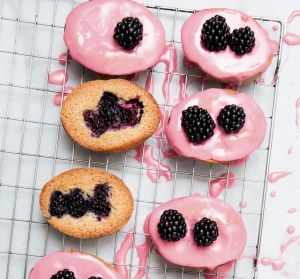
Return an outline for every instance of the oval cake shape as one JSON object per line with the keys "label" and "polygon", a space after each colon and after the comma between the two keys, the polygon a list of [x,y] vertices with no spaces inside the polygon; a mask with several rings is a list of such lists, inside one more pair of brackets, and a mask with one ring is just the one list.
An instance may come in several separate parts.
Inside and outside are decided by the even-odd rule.
{"label": "oval cake shape", "polygon": [[43,187],[40,196],[40,207],[42,214],[54,228],[65,234],[79,238],[94,238],[106,236],[114,233],[123,227],[131,217],[133,209],[133,198],[129,189],[119,178],[114,175],[102,170],[91,168],[79,168],[64,172],[53,178]]}
{"label": "oval cake shape", "polygon": [[[207,268],[212,269],[220,265],[239,258],[245,248],[247,236],[245,226],[241,217],[234,209],[222,200],[203,196],[196,194],[174,199],[160,205],[154,209],[149,218],[149,234],[159,254],[168,261],[174,264],[194,268]],[[183,234],[179,240],[168,241],[161,238],[158,228],[162,214],[170,209],[179,213],[184,220],[186,225],[185,234]],[[204,218],[210,219],[218,225],[218,237],[214,242],[206,247],[199,246],[194,239],[194,232],[195,224]]]}
{"label": "oval cake shape", "polygon": [[[267,125],[264,113],[252,97],[244,93],[239,93],[235,90],[212,88],[207,90],[195,93],[178,104],[172,109],[166,131],[166,135],[170,145],[179,155],[202,161],[213,163],[222,163],[245,158],[260,146],[264,139]],[[210,120],[214,122],[214,128],[212,127],[213,134],[210,133],[210,137],[198,144],[189,141],[188,136],[182,125],[183,111],[195,106],[201,108],[209,114]],[[243,126],[235,133],[226,133],[224,129],[218,122],[218,117],[224,107],[233,105],[244,110],[245,117]]]}
{"label": "oval cake shape", "polygon": [[68,135],[76,142],[87,149],[100,152],[121,152],[135,147],[142,143],[156,131],[160,121],[160,114],[159,107],[152,95],[139,86],[130,81],[119,79],[113,79],[109,80],[98,80],[85,83],[76,87],[64,101],[62,106],[61,115],[61,121],[64,128]]}
{"label": "oval cake shape", "polygon": [[[158,18],[145,6],[134,1],[126,0],[94,0],[82,4],[73,9],[67,18],[65,27],[64,40],[68,48],[73,59],[79,62],[86,67],[96,72],[111,75],[123,75],[130,74],[145,70],[155,65],[163,53],[165,45],[165,32],[162,24]],[[116,26],[125,18],[137,18],[142,25],[142,38],[137,45],[132,49],[123,49],[114,38]],[[135,38],[133,33],[130,39]]]}
{"label": "oval cake shape", "polygon": [[48,279],[60,272],[65,272],[65,278],[83,278],[87,279],[94,278],[101,278],[120,279],[123,277],[117,273],[114,268],[104,261],[96,256],[87,253],[76,251],[59,251],[45,256],[36,263],[29,274],[28,279]]}

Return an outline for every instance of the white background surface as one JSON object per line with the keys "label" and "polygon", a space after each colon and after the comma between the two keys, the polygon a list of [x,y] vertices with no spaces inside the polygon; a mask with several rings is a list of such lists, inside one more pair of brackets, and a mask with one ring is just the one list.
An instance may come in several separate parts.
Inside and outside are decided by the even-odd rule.
{"label": "white background surface", "polygon": [[[300,235],[300,189],[299,185],[300,177],[300,138],[295,144],[292,154],[288,155],[288,150],[299,132],[296,128],[295,121],[296,114],[295,107],[295,102],[300,96],[300,73],[299,69],[300,61],[300,46],[288,46],[284,43],[283,50],[282,62],[286,62],[280,73],[280,85],[277,106],[276,122],[275,127],[270,171],[292,171],[291,175],[279,181],[275,184],[270,184],[267,196],[266,215],[263,232],[263,242],[261,255],[265,257],[269,257],[276,260],[280,258],[286,263],[283,269],[278,271],[273,270],[271,266],[265,266],[259,265],[259,278],[269,279],[285,278],[284,271],[294,273],[288,278],[300,278],[300,246],[298,241],[295,246],[293,244],[281,258],[280,254],[280,245],[288,241],[291,237]],[[164,0],[156,1],[144,0],[138,2],[150,4],[155,4],[193,9],[198,9],[214,7],[229,7],[241,10],[251,15],[279,18],[286,22],[290,14],[295,10],[300,10],[300,4],[299,0],[289,0],[285,1],[281,0],[265,1],[254,0],[250,1],[234,0],[229,1],[221,0],[194,1],[190,0],[180,1],[170,1]],[[289,28],[289,31],[300,34],[300,17],[295,19]],[[287,226],[295,226],[295,231],[294,235],[287,234]],[[292,207],[298,209],[295,214],[288,214],[287,210]],[[277,195],[273,198],[269,196],[271,191],[276,191]],[[37,79],[36,84],[44,82]],[[23,41],[26,48],[26,38]],[[43,13],[47,13],[45,8]]]}

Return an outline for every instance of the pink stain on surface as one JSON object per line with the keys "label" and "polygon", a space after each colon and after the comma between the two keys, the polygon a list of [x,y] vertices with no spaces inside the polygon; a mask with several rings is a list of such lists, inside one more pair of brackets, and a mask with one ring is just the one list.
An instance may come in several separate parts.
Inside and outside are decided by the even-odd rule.
{"label": "pink stain on surface", "polygon": [[285,263],[281,260],[279,259],[275,260],[268,257],[263,257],[260,259],[260,263],[265,266],[266,266],[270,265],[274,271],[277,271],[282,270],[283,267]]}
{"label": "pink stain on surface", "polygon": [[126,260],[128,253],[133,247],[133,236],[134,238],[133,230],[130,230],[125,236],[125,237],[119,249],[116,253],[115,258],[115,268],[120,275],[124,278],[128,278],[128,270],[126,264]]}
{"label": "pink stain on surface", "polygon": [[71,62],[70,58],[69,58],[67,53],[63,53],[59,55],[59,63],[60,65],[65,66],[67,62],[67,64],[68,64],[72,63]]}
{"label": "pink stain on surface", "polygon": [[288,211],[289,214],[293,214],[298,210],[295,208],[289,208]]}
{"label": "pink stain on surface", "polygon": [[56,85],[62,85],[67,82],[69,78],[68,73],[64,73],[66,72],[63,70],[56,70],[56,71],[49,73],[48,78],[48,83]]}
{"label": "pink stain on surface", "polygon": [[289,226],[288,228],[287,226],[287,233],[290,234],[294,234],[295,232],[295,228],[293,226]]}
{"label": "pink stain on surface", "polygon": [[296,101],[295,105],[296,109],[296,127],[299,128],[300,128],[300,96]]}
{"label": "pink stain on surface", "polygon": [[60,92],[55,93],[53,100],[54,105],[59,106],[63,103],[61,102],[64,100],[73,89],[73,87],[65,87],[64,89],[63,100],[62,101],[62,93]]}
{"label": "pink stain on surface", "polygon": [[204,278],[207,279],[223,279],[228,278],[227,275],[228,271],[233,267],[234,262],[232,261],[218,267],[212,270],[207,269],[205,270],[204,271]]}
{"label": "pink stain on surface", "polygon": [[172,44],[168,44],[165,48],[164,52],[160,59],[158,63],[162,63],[165,64],[165,69],[166,73],[163,81],[162,90],[163,95],[166,101],[167,103],[169,99],[169,93],[170,84],[173,78],[172,74],[169,75],[168,73],[173,73],[177,71],[177,51],[176,46]]}
{"label": "pink stain on surface", "polygon": [[272,191],[270,194],[271,197],[273,198],[277,196],[277,195],[276,191]]}
{"label": "pink stain on surface", "polygon": [[291,172],[285,171],[277,171],[269,173],[268,177],[268,181],[271,183],[275,183],[279,180],[291,174]]}
{"label": "pink stain on surface", "polygon": [[257,78],[256,82],[259,84],[264,84],[265,80],[263,77],[258,77],[260,78]]}
{"label": "pink stain on surface", "polygon": [[[165,177],[168,181],[172,181],[172,176],[170,167],[165,165],[160,160],[160,165],[158,161],[154,156],[153,147],[149,145],[145,144],[144,147],[141,145],[135,149],[137,153],[135,157],[135,158],[139,163],[143,163],[142,162],[146,164],[147,168],[146,172],[148,177],[152,182],[157,183],[159,182],[161,176]],[[158,166],[159,164],[159,170],[157,170]]]}
{"label": "pink stain on surface", "polygon": [[222,191],[226,188],[228,188],[228,189],[234,186],[235,182],[235,174],[233,173],[228,173],[228,179],[227,177],[227,173],[224,173],[219,176],[219,177],[215,179],[210,182],[209,193],[210,196],[216,198],[219,196]]}
{"label": "pink stain on surface", "polygon": [[275,40],[271,40],[271,45],[273,50],[273,54],[276,55],[277,54],[279,49],[279,45],[278,41]]}
{"label": "pink stain on surface", "polygon": [[239,204],[240,208],[246,208],[248,204],[247,203],[246,201],[241,201]]}

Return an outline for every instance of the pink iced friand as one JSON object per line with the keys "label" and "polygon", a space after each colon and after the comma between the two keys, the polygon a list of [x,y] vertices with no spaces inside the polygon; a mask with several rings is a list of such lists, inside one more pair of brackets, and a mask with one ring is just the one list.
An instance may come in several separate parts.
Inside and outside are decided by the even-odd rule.
{"label": "pink iced friand", "polygon": [[76,278],[84,278],[97,277],[115,279],[123,279],[114,269],[104,262],[98,258],[89,254],[78,252],[71,251],[69,252],[65,252],[61,251],[61,252],[52,253],[44,257],[34,266],[29,275],[28,279],[49,279],[53,275],[62,270],[67,269],[73,272]]}
{"label": "pink iced friand", "polygon": [[[67,17],[64,36],[65,43],[69,49],[72,58],[91,70],[104,74],[115,75],[123,75],[130,74],[144,70],[155,65],[158,61],[164,50],[165,44],[165,34],[164,29],[160,21],[144,6],[131,0],[94,0],[82,4],[75,8]],[[125,17],[137,17],[143,25],[143,38],[133,50],[128,51],[121,48],[113,38],[115,26]]]}
{"label": "pink iced friand", "polygon": [[[149,221],[149,230],[150,236],[159,254],[171,263],[187,267],[200,268],[207,268],[212,269],[220,265],[239,258],[243,251],[246,244],[246,240],[247,236],[245,227],[241,217],[236,211],[223,201],[218,199],[202,196],[198,194],[194,195],[175,199],[163,204],[159,206],[151,213]],[[178,241],[171,242],[161,239],[157,228],[160,218],[164,211],[169,209],[173,209],[179,211],[185,219],[187,227],[187,232],[186,236]],[[209,247],[201,247],[196,244],[193,238],[193,228],[195,223],[205,217],[213,220],[218,224],[219,236]]]}
{"label": "pink iced friand", "polygon": [[[266,120],[263,112],[253,99],[244,93],[238,93],[233,90],[212,88],[201,92],[196,93],[179,103],[172,109],[166,131],[166,135],[170,145],[174,151],[183,156],[192,158],[203,161],[218,162],[226,162],[241,159],[246,157],[254,151],[260,146],[264,139],[266,131]],[[196,144],[189,142],[184,130],[181,125],[182,111],[193,105],[196,105],[208,111],[216,125],[213,136],[206,141],[200,144]],[[216,121],[221,109],[228,105],[233,104],[242,107],[246,115],[245,123],[243,127],[238,133],[232,134],[226,134],[221,126]]]}
{"label": "pink iced friand", "polygon": [[[184,24],[182,28],[181,34],[183,49],[186,56],[189,60],[197,64],[204,72],[217,79],[228,82],[240,83],[255,77],[259,75],[267,69],[271,62],[274,52],[271,41],[267,32],[256,20],[241,12],[236,10],[220,8],[209,9],[201,10],[191,16]],[[225,18],[231,33],[234,29],[243,28],[247,26],[251,28],[255,35],[255,45],[251,52],[241,56],[236,55],[227,45],[226,50],[215,52],[207,50],[201,41],[201,31],[204,23],[215,15],[219,15]]]}

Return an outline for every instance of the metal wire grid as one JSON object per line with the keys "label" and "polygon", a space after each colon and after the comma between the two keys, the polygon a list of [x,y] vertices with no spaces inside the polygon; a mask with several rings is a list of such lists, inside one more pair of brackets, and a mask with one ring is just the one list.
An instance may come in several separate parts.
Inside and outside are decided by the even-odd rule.
{"label": "metal wire grid", "polygon": [[[0,173],[1,188],[9,188],[13,190],[12,217],[5,217],[0,214],[0,221],[9,222],[10,226],[7,239],[8,245],[6,250],[0,251],[1,266],[6,266],[0,275],[1,278],[26,278],[31,266],[42,256],[49,252],[49,246],[58,241],[51,233],[51,229],[44,220],[34,220],[35,206],[40,188],[38,184],[38,172],[42,159],[52,161],[51,176],[55,176],[57,164],[64,162],[71,168],[81,165],[102,167],[107,170],[115,167],[121,169],[120,177],[124,179],[129,169],[136,170],[138,177],[138,185],[135,200],[136,211],[132,221],[133,225],[134,243],[137,238],[143,237],[143,233],[139,232],[137,227],[140,217],[141,204],[145,204],[153,209],[156,205],[161,203],[158,198],[158,184],[154,191],[153,200],[149,201],[141,197],[142,182],[145,172],[150,169],[142,163],[138,165],[131,163],[127,153],[119,155],[122,161],[114,163],[110,155],[104,155],[104,160],[98,161],[92,152],[88,152],[88,159],[76,159],[76,145],[72,143],[70,157],[59,156],[59,150],[62,125],[45,120],[45,113],[47,102],[47,95],[56,93],[58,91],[50,88],[47,79],[42,89],[31,85],[33,66],[33,59],[38,58],[47,60],[47,74],[51,69],[51,62],[60,60],[53,56],[55,28],[64,29],[64,25],[55,25],[59,0],[54,0],[52,24],[40,23],[38,17],[40,8],[44,0],[36,0],[35,21],[22,20],[21,15],[22,8],[25,4],[25,0],[18,0],[18,18],[11,18],[3,16],[3,5],[6,0],[1,0],[0,12],[1,22],[8,21],[16,22],[15,38],[13,48],[9,50],[0,50],[0,54],[12,55],[12,63],[9,76],[9,83],[0,83],[0,85],[8,89],[8,96],[4,115],[0,117],[4,125],[1,131],[2,142],[0,162],[1,174]],[[266,148],[260,148],[268,154],[263,161],[266,166],[263,180],[257,181],[246,178],[247,160],[244,164],[241,178],[236,178],[242,185],[241,201],[243,201],[247,182],[258,182],[263,184],[263,190],[261,194],[261,206],[259,212],[246,212],[238,211],[243,215],[252,215],[259,219],[258,240],[256,245],[247,247],[255,249],[258,257],[259,253],[263,223],[263,217],[267,187],[266,177],[268,172],[273,129],[278,81],[277,76],[274,86],[253,84],[252,95],[256,96],[256,91],[260,90],[262,86],[269,87],[274,95],[270,120],[270,134],[268,138]],[[202,278],[205,274],[201,271],[194,271],[172,266],[161,260],[159,265],[152,266],[153,255],[149,250],[149,257],[146,268],[146,275],[159,274],[154,278]],[[192,169],[182,171],[179,166],[181,158],[177,157],[174,164],[172,187],[172,198],[176,196],[175,189],[180,176],[189,176],[190,193],[194,193],[198,178],[207,178],[207,184],[215,177],[214,166],[204,167],[208,172],[204,174],[197,171],[198,163],[190,160]],[[180,28],[177,23],[180,14],[188,15],[196,11],[174,8],[150,6],[159,18],[162,12],[168,12],[171,23],[171,37],[168,41],[172,46],[181,44],[175,38],[175,29]],[[50,50],[47,56],[35,55],[34,51],[36,38],[37,26],[44,26],[51,29]],[[22,23],[33,25],[32,49],[29,54],[17,52],[18,34]],[[7,132],[10,121],[20,122],[21,130],[21,135],[19,148],[18,152],[6,150]],[[27,86],[13,84],[13,80],[17,56],[26,56],[30,61],[27,73]],[[42,111],[40,119],[28,120],[27,114],[30,103],[29,97],[31,90],[38,90],[42,92]],[[25,130],[29,124],[38,125],[38,136],[36,153],[24,153]],[[40,153],[44,135],[47,125],[56,129],[54,156],[48,156]],[[7,168],[3,169],[6,154],[17,156],[17,166],[15,184],[3,183],[3,177]],[[25,102],[22,117],[10,118],[10,111],[16,109],[11,105],[12,93],[15,88],[22,90],[25,95]],[[30,246],[35,240],[31,233],[33,225],[40,225],[45,227],[45,235],[44,242],[39,244],[43,251],[38,255],[30,253]],[[34,168],[33,184],[28,188],[21,184],[21,170],[23,166],[25,157],[33,158]],[[20,218],[16,217],[17,206],[21,199],[20,192],[25,189],[30,191],[30,211],[29,218]],[[184,76],[184,91],[186,95],[188,84],[188,78],[202,77],[198,74],[190,73],[188,68],[185,73],[172,73],[170,67],[167,72],[155,69],[150,70],[151,77],[156,74],[168,74],[167,84],[170,85],[173,76]],[[24,249],[20,251],[13,251],[15,228],[19,222],[25,223],[27,227],[25,240],[22,244]],[[260,23],[275,22],[280,25],[279,51],[276,59],[276,77],[280,61],[283,29],[283,25],[281,21],[263,18],[257,18]],[[61,243],[61,249],[67,249],[70,245],[65,243],[71,241],[71,246],[76,249],[85,250],[85,243],[81,239],[78,243],[63,235],[59,242]],[[227,278],[253,278],[257,276],[256,261],[248,275],[241,276],[236,273],[237,264],[235,264],[231,273]],[[160,143],[158,153],[158,168],[150,170],[156,173],[156,177],[159,178],[159,173],[165,171],[160,169],[163,158],[161,147],[165,137],[159,137]],[[112,263],[118,246],[119,238],[128,231],[127,227],[111,238],[113,254]],[[139,267],[135,262],[136,255],[132,251],[128,265],[129,273],[129,278],[133,278],[134,271]],[[96,254],[101,256],[101,251],[104,243],[98,239],[94,244]],[[80,78],[76,81],[82,83],[85,79],[86,69],[81,68]],[[227,186],[230,179],[228,175],[232,167],[228,164],[226,168]],[[171,106],[166,100],[160,106],[166,110]],[[21,266],[11,259],[16,256],[22,259]],[[228,190],[226,186],[224,200],[228,199]],[[215,277],[219,278],[223,275],[217,271]],[[64,67],[65,74],[68,69],[68,62]],[[171,47],[170,61],[174,55]],[[207,84],[202,82],[200,87],[204,88]],[[65,82],[60,90],[64,92]],[[73,7],[79,3],[72,1]],[[169,92],[170,86],[166,86]],[[209,187],[207,186],[207,195]]]}

